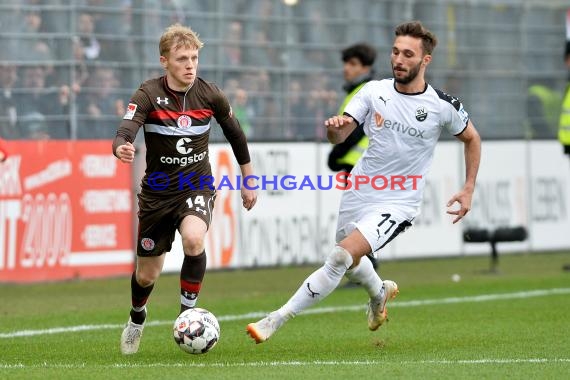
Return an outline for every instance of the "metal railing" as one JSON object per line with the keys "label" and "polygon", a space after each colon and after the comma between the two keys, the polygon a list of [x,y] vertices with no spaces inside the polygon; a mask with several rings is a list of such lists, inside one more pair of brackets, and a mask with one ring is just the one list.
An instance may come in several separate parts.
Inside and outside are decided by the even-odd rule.
{"label": "metal railing", "polygon": [[[158,38],[165,27],[174,22],[180,22],[195,29],[206,43],[200,57],[199,75],[220,85],[234,103],[237,87],[247,93],[244,116],[251,127],[248,132],[250,140],[320,140],[320,119],[335,112],[343,97],[340,50],[354,42],[367,41],[380,52],[375,67],[379,77],[391,76],[389,58],[394,26],[403,20],[418,19],[435,32],[440,40],[427,76],[431,84],[461,98],[483,138],[528,138],[536,135],[531,128],[532,115],[527,114],[528,86],[541,82],[556,92],[563,92],[567,74],[562,58],[565,41],[565,15],[568,1],[409,0],[396,2],[387,0],[300,0],[292,7],[279,0],[144,0],[127,2],[104,0],[44,0],[37,2],[0,1],[0,84],[3,95],[0,101],[0,135],[10,138],[112,138],[121,118],[118,103],[126,104],[133,91],[147,78],[161,74],[158,58]],[[299,83],[303,108],[293,104],[290,90],[293,82]],[[42,91],[53,94],[39,100],[31,95]],[[224,139],[219,131],[214,130],[212,139]],[[68,91],[67,99],[63,102],[57,94]],[[34,125],[29,124],[30,114],[36,116]],[[43,121],[38,121],[37,114],[44,115]],[[551,137],[556,138],[553,125]]]}

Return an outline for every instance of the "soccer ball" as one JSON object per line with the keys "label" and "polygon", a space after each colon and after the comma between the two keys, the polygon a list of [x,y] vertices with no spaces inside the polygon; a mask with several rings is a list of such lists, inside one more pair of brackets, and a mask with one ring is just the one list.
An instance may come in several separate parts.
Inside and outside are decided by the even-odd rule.
{"label": "soccer ball", "polygon": [[177,318],[173,327],[173,334],[176,344],[184,351],[191,354],[202,354],[211,350],[218,342],[220,335],[220,329],[219,324],[215,316],[207,310],[202,308],[192,308],[181,313]]}

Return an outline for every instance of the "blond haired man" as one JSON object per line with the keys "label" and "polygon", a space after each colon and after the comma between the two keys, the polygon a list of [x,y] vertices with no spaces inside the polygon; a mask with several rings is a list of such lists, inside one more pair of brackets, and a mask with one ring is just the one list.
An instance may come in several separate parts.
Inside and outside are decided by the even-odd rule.
{"label": "blond haired man", "polygon": [[[144,128],[147,167],[138,196],[139,205],[136,268],[131,279],[131,300],[132,306],[129,319],[121,337],[121,350],[123,354],[135,354],[138,350],[146,316],[146,304],[154,285],[162,270],[166,252],[170,251],[176,230],[181,234],[184,258],[180,274],[180,289],[181,311],[195,307],[206,269],[206,257],[204,242],[211,220],[215,197],[213,186],[204,185],[204,178],[212,178],[208,154],[208,141],[213,117],[218,122],[233,151],[244,178],[253,174],[246,138],[237,120],[232,113],[227,97],[216,85],[209,83],[197,76],[199,51],[204,45],[193,30],[176,23],[165,30],[159,42],[160,63],[165,72],[164,76],[145,81],[131,98],[113,143],[113,154],[124,163],[132,163],[135,155],[134,139],[140,127]],[[255,205],[257,197],[256,192],[242,185],[241,192],[244,208],[249,210]]]}

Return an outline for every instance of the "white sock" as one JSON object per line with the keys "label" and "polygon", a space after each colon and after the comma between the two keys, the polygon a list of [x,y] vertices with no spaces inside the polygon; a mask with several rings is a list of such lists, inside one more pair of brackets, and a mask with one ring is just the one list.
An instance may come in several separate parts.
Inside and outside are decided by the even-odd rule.
{"label": "white sock", "polygon": [[346,277],[352,282],[357,283],[363,286],[371,299],[383,296],[381,295],[383,285],[382,280],[374,269],[370,260],[366,257],[362,257],[359,264],[346,272]]}
{"label": "white sock", "polygon": [[289,319],[328,296],[339,284],[347,270],[352,264],[352,258],[348,251],[339,246],[336,246],[326,260],[323,266],[311,274],[303,283],[293,296],[289,300],[286,304],[281,307],[277,312],[285,319]]}

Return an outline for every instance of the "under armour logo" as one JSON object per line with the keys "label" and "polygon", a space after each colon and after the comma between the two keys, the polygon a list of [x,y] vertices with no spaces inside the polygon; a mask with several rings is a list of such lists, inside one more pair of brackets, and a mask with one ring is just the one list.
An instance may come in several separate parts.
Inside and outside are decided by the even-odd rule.
{"label": "under armour logo", "polygon": [[385,99],[381,96],[379,96],[379,100],[382,100],[385,106],[386,106],[387,101],[391,100],[388,98],[389,99]]}
{"label": "under armour logo", "polygon": [[204,215],[208,214],[207,213],[206,210],[199,207],[197,207],[194,209],[198,212],[200,212]]}
{"label": "under armour logo", "polygon": [[160,104],[168,105],[169,103],[169,98],[167,97],[166,96],[163,100],[161,97],[157,97],[156,100],[157,104],[162,105]]}
{"label": "under armour logo", "polygon": [[184,290],[183,295],[185,298],[193,300],[197,298],[197,294],[194,292],[189,292],[185,291]]}
{"label": "under armour logo", "polygon": [[309,295],[313,298],[314,298],[318,295],[320,294],[320,293],[312,291],[310,288],[310,284],[308,282],[307,284],[307,288],[311,294]]}

